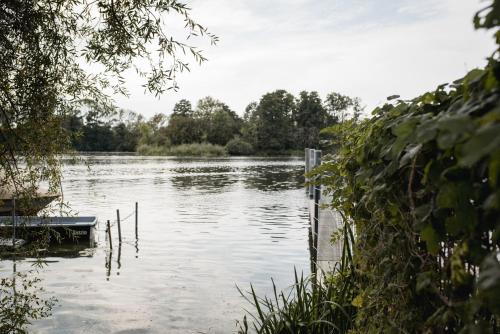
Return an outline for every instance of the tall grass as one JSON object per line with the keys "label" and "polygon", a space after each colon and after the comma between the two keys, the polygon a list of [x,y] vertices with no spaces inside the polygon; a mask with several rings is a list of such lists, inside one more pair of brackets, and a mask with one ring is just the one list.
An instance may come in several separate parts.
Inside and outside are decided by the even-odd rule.
{"label": "tall grass", "polygon": [[357,309],[353,306],[353,300],[357,294],[354,269],[352,265],[352,243],[354,239],[353,234],[348,224],[344,224],[341,234],[343,243],[343,252],[341,260],[330,273],[323,273],[322,277],[318,277],[314,274],[308,277],[299,276],[295,270],[295,281],[291,288],[284,292],[278,292],[275,284],[272,279],[273,293],[272,297],[259,297],[252,286],[249,292],[245,293],[238,288],[239,293],[252,305],[252,311],[247,311],[249,318],[245,315],[242,321],[238,323],[238,334],[258,333],[269,334],[307,334],[348,333],[353,327]]}

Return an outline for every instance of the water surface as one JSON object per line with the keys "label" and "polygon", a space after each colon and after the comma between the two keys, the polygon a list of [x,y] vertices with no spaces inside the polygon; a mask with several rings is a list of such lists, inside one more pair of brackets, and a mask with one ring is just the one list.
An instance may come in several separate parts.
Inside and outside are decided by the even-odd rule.
{"label": "water surface", "polygon": [[[59,300],[51,318],[34,322],[31,331],[41,333],[230,333],[235,330],[235,319],[240,319],[248,305],[239,295],[235,285],[247,289],[251,281],[260,293],[270,292],[270,277],[282,288],[292,283],[294,267],[308,273],[309,263],[306,200],[302,187],[303,159],[295,158],[168,158],[125,156],[86,156],[81,162],[64,164],[63,196],[80,215],[95,215],[99,219],[97,247],[83,252],[48,258],[50,264],[41,270],[44,288]],[[112,227],[114,249],[110,253],[104,230],[104,221],[115,220],[117,208],[124,219],[133,211],[135,202],[139,202],[139,240],[135,240],[133,214],[122,223],[123,245],[118,247],[116,226]],[[12,273],[12,261],[1,261],[0,276]],[[17,261],[17,270],[28,269],[30,261]]]}

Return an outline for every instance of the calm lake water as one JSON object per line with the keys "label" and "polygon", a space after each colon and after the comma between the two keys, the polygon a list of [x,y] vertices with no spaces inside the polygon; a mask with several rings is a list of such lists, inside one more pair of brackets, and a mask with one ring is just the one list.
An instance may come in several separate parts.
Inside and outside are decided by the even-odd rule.
{"label": "calm lake water", "polygon": [[[251,282],[259,293],[270,293],[272,277],[282,289],[292,284],[294,267],[307,274],[309,270],[307,203],[302,184],[303,160],[298,158],[169,158],[126,156],[86,156],[82,162],[64,164],[63,196],[80,215],[94,215],[98,217],[97,247],[65,257],[47,257],[49,264],[41,270],[42,284],[48,293],[57,297],[58,302],[50,318],[34,322],[30,330],[35,333],[230,333],[236,330],[235,319],[241,319],[248,304],[238,293],[236,285],[246,290]],[[123,218],[132,212],[136,200],[139,204],[139,240],[136,246],[133,215],[122,223],[123,242],[118,263],[118,243],[116,226],[112,227],[114,252],[109,253],[104,228],[106,219],[115,220],[118,208]],[[3,277],[12,273],[13,261],[1,261],[0,273]],[[28,260],[17,261],[17,270],[27,270],[32,263]]]}

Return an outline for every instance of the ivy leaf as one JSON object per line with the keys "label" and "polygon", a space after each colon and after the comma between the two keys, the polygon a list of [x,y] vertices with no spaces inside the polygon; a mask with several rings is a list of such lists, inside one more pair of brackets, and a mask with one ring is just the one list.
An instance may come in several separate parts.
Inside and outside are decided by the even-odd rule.
{"label": "ivy leaf", "polygon": [[436,198],[436,203],[438,208],[448,208],[461,209],[466,206],[470,204],[468,199],[473,197],[471,193],[473,191],[469,183],[463,182],[447,182],[442,185]]}
{"label": "ivy leaf", "polygon": [[495,151],[498,151],[500,147],[500,124],[489,124],[483,127],[472,137],[464,144],[460,152],[459,163],[460,165],[469,167],[485,156],[490,154]]}
{"label": "ivy leaf", "polygon": [[426,243],[428,251],[433,255],[437,255],[437,254],[439,250],[439,243],[440,239],[438,234],[431,224],[428,224],[421,232],[421,237]]}
{"label": "ivy leaf", "polygon": [[417,293],[426,290],[426,289],[431,286],[433,273],[431,271],[428,271],[420,273],[417,275],[416,284],[416,289]]}
{"label": "ivy leaf", "polygon": [[478,280],[478,289],[483,292],[485,297],[492,308],[498,312],[500,311],[500,264],[497,258],[498,254],[496,253],[492,253],[484,259],[482,263],[480,268],[480,272]]}
{"label": "ivy leaf", "polygon": [[386,100],[390,101],[396,99],[397,99],[401,96],[399,95],[392,95],[386,98],[388,99]]}
{"label": "ivy leaf", "polygon": [[418,153],[421,149],[423,145],[421,144],[417,144],[419,145],[409,145],[406,150],[406,153],[401,157],[399,166],[400,168],[408,164]]}

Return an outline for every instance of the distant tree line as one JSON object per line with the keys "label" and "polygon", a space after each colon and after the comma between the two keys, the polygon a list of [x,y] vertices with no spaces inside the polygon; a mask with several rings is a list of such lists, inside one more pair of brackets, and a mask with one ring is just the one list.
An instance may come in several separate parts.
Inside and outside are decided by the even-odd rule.
{"label": "distant tree line", "polygon": [[251,102],[246,108],[242,118],[225,103],[211,97],[201,98],[194,108],[190,101],[183,99],[176,103],[170,115],[159,113],[147,120],[142,115],[129,111],[121,111],[106,118],[89,100],[80,113],[67,116],[64,127],[68,131],[74,149],[78,151],[166,152],[168,148],[186,144],[205,143],[225,147],[229,154],[240,155],[259,153],[281,153],[311,147],[319,147],[321,138],[320,130],[339,122],[346,117],[359,117],[362,109],[359,99],[333,92],[327,95],[324,102],[316,91],[309,92],[303,91],[296,97],[284,90],[277,90],[263,95],[259,102]]}

